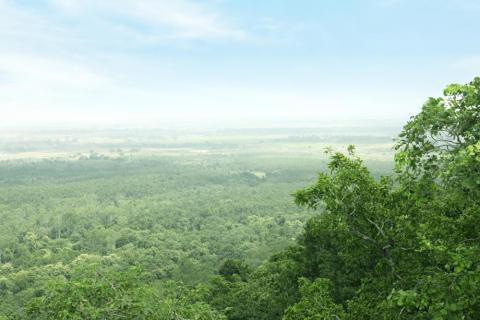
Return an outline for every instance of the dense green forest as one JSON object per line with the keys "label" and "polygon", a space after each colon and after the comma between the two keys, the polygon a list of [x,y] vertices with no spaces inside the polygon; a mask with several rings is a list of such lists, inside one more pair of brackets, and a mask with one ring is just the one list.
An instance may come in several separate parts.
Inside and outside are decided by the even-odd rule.
{"label": "dense green forest", "polygon": [[[370,160],[364,163],[353,145],[343,153],[327,150],[329,161],[312,157],[267,157],[258,155],[206,154],[163,157],[131,154],[107,157],[94,153],[71,160],[7,160],[0,163],[0,319],[226,319],[237,320],[258,319],[309,320],[336,319],[480,319],[480,77],[468,84],[447,86],[443,97],[428,99],[420,113],[407,122],[395,143],[395,164],[392,171],[390,162]],[[318,141],[316,136],[282,138],[281,143],[300,141],[311,144]]]}

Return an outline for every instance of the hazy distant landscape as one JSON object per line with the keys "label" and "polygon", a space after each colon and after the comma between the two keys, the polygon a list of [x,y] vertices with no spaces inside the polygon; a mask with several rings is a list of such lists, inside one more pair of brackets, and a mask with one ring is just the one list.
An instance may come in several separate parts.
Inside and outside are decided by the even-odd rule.
{"label": "hazy distant landscape", "polygon": [[357,0],[353,1],[137,0],[0,0],[0,320],[480,320],[480,53],[480,0]]}
{"label": "hazy distant landscape", "polygon": [[48,129],[38,130],[28,129],[13,131],[2,131],[0,137],[0,160],[21,159],[25,160],[46,159],[68,159],[72,160],[94,156],[110,158],[151,156],[200,155],[239,156],[243,155],[293,157],[322,157],[326,148],[341,149],[350,144],[355,144],[360,155],[365,159],[392,161],[394,138],[401,128],[401,124],[397,127],[380,128],[364,127],[279,128],[253,129],[209,129],[199,130],[185,129],[181,130],[163,129],[84,129],[70,130]]}
{"label": "hazy distant landscape", "polygon": [[292,192],[314,181],[318,172],[326,167],[328,147],[343,152],[349,143],[354,143],[376,175],[391,173],[392,161],[393,130],[371,130],[367,128],[329,128],[243,129],[215,130],[108,129],[100,130],[55,130],[3,132],[0,139],[0,184],[1,254],[3,290],[11,293],[3,296],[0,311],[15,314],[60,263],[65,266],[74,263],[84,254],[110,257],[125,268],[132,264],[140,266],[151,275],[153,281],[175,280],[191,286],[207,281],[226,259],[240,259],[252,267],[260,265],[272,254],[294,244],[306,221],[315,212],[298,208],[293,202]]}

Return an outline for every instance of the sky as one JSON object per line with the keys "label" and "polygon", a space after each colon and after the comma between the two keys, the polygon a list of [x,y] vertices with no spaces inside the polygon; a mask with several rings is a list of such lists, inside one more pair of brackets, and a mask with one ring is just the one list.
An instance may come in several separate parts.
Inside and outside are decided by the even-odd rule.
{"label": "sky", "polygon": [[465,83],[480,75],[480,1],[475,0],[89,0],[0,0],[0,126],[59,125],[116,125],[129,124],[163,126],[182,124],[237,126],[282,126],[288,123],[307,123],[314,124],[404,120],[418,112],[427,97],[441,95],[444,86],[453,82]]}

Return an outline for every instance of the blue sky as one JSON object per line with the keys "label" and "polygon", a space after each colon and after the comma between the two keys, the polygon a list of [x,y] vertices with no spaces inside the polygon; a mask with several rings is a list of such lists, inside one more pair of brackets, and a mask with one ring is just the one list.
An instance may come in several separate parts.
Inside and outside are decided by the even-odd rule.
{"label": "blue sky", "polygon": [[404,120],[418,111],[426,97],[439,95],[446,84],[453,82],[467,82],[480,73],[480,2],[476,0],[310,0],[88,0],[0,0],[0,125],[79,124],[137,124],[162,125],[175,123],[218,124],[237,126],[271,126],[305,122],[313,123],[348,122],[363,120]]}

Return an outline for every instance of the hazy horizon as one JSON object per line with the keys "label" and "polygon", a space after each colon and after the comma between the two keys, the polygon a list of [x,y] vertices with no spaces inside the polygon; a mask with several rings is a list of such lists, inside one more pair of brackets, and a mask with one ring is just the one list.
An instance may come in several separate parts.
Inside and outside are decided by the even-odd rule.
{"label": "hazy horizon", "polygon": [[236,120],[232,119],[202,120],[190,120],[181,119],[174,121],[168,121],[156,120],[107,122],[95,121],[75,122],[66,120],[62,122],[34,122],[30,123],[24,122],[19,123],[15,122],[2,124],[0,128],[0,132],[14,132],[19,131],[32,132],[36,131],[89,130],[127,130],[131,129],[148,130],[196,131],[194,130],[207,131],[238,130],[263,129],[297,129],[301,128],[310,129],[333,128],[349,128],[370,129],[368,128],[390,129],[395,128],[398,132],[402,128],[408,118],[401,119],[317,119],[303,120],[299,119],[295,120],[279,119],[248,119]]}

